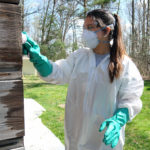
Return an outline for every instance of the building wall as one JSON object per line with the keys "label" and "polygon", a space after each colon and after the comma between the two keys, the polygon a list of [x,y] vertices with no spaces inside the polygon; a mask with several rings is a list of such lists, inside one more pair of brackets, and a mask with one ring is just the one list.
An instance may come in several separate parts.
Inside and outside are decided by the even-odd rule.
{"label": "building wall", "polygon": [[22,47],[21,34],[22,28],[21,30],[22,25],[21,18],[21,9],[19,5],[18,7],[19,0],[0,0],[0,150],[9,150],[19,148],[24,149],[24,144],[23,140],[24,134],[24,110],[23,91],[22,70]]}
{"label": "building wall", "polygon": [[33,65],[32,61],[31,63],[28,57],[24,56],[23,59],[23,70],[22,71],[23,75],[37,75],[37,72],[34,66]]}

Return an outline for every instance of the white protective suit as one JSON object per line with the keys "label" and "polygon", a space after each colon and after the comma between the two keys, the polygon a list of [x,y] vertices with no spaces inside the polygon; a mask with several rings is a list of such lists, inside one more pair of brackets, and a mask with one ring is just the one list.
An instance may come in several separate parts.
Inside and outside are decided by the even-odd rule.
{"label": "white protective suit", "polygon": [[[55,62],[51,62],[53,65],[53,72],[47,77],[40,77],[44,80],[50,83],[57,84],[63,84],[67,83],[69,84],[65,110],[65,150],[108,150],[113,149],[109,146],[111,145],[107,146],[102,142],[104,134],[106,130],[101,133],[99,131],[100,126],[103,121],[113,116],[113,114],[117,108],[128,108],[130,121],[139,113],[142,107],[142,103],[140,97],[143,91],[143,81],[141,76],[137,68],[130,58],[127,56],[124,57],[123,64],[124,70],[120,78],[114,80],[112,84],[110,81],[108,71],[108,67],[110,55],[107,55],[100,63],[96,68],[95,56],[93,51],[86,48],[82,48],[72,53],[67,59],[63,59]],[[124,145],[125,137],[125,125],[120,131],[120,138],[118,143],[114,150],[122,150]]]}

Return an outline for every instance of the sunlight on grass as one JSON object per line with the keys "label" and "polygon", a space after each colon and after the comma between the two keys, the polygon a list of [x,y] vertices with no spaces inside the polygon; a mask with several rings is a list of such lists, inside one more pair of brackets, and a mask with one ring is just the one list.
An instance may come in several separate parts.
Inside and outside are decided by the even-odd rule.
{"label": "sunlight on grass", "polygon": [[143,107],[141,113],[137,116],[134,118],[132,122],[127,124],[126,133],[126,141],[124,150],[150,150],[150,118],[149,120],[150,112],[150,100],[149,102],[150,94],[150,81],[145,81],[144,92],[141,98],[143,103]]}

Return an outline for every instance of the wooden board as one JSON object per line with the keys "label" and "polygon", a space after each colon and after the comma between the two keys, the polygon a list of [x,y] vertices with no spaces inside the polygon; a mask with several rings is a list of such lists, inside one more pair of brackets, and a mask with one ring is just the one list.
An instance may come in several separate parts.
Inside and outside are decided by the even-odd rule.
{"label": "wooden board", "polygon": [[19,4],[20,0],[0,0],[0,2],[8,3],[13,4]]}
{"label": "wooden board", "polygon": [[0,80],[6,79],[16,79],[21,78],[20,74],[22,70],[22,54],[21,35],[21,10],[19,6],[11,4],[0,3]]}
{"label": "wooden board", "polygon": [[22,54],[21,33],[21,29],[22,25],[21,20],[21,11],[20,6],[14,4],[18,4],[20,0],[0,0],[0,150],[7,150],[14,149],[18,148],[23,150],[24,148],[23,140],[24,132],[24,114],[23,93],[22,70]]}
{"label": "wooden board", "polygon": [[1,81],[9,79],[9,80],[12,79],[10,80],[19,79],[22,77],[22,72],[20,71],[10,71],[12,70],[8,71],[9,70],[5,71],[1,72],[3,71],[1,69],[0,76],[0,81],[3,80]]}
{"label": "wooden board", "polygon": [[0,150],[25,150],[24,147],[23,141],[23,137],[21,137],[19,138],[10,139],[6,140],[0,141]]}
{"label": "wooden board", "polygon": [[0,81],[0,141],[8,139],[20,137],[24,136],[24,117],[23,92],[22,80],[9,80],[7,81]]}

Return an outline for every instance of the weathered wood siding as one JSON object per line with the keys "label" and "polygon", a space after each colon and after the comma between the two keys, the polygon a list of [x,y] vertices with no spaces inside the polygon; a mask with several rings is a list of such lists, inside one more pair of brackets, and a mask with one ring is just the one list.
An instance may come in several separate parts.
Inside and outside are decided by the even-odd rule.
{"label": "weathered wood siding", "polygon": [[[19,6],[18,7],[19,0],[0,0],[0,149],[2,150],[15,149],[13,148],[23,147],[24,125],[24,114],[23,93],[22,70],[22,56],[21,33],[21,10]],[[2,2],[7,2],[5,3]]]}
{"label": "weathered wood siding", "polygon": [[24,117],[23,110],[23,99],[22,101],[23,94],[22,81],[20,80],[11,80],[7,81],[0,81],[0,140],[4,140],[8,139],[13,138],[24,136],[24,120],[23,115]]}
{"label": "weathered wood siding", "polygon": [[8,3],[13,4],[19,4],[19,1],[21,0],[0,0],[0,2]]}
{"label": "weathered wood siding", "polygon": [[0,142],[0,146],[1,144],[0,149],[1,150],[12,150],[10,149],[16,150],[14,149],[19,150],[25,150],[23,146],[22,148],[23,142],[23,137],[21,138],[9,139],[1,141]]}
{"label": "weathered wood siding", "polygon": [[[0,81],[1,79],[1,75],[4,79],[4,74],[6,79],[10,79],[9,76],[14,76],[14,80],[15,79],[21,78],[20,73],[16,74],[18,71],[21,72],[22,65],[21,42],[21,11],[19,6],[17,5],[10,4],[0,3]],[[9,75],[6,76],[5,73]]]}

